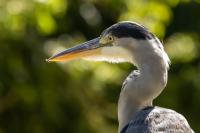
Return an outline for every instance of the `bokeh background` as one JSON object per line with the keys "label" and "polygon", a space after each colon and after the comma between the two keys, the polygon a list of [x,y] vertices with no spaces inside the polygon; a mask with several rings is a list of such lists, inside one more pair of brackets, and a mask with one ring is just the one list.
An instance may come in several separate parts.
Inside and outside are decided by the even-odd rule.
{"label": "bokeh background", "polygon": [[138,22],[146,26],[164,42],[164,46],[171,59],[172,63],[169,73],[169,81],[167,87],[159,97],[154,101],[154,105],[160,106],[173,109],[182,114],[186,117],[194,131],[200,132],[200,25],[200,0],[0,0],[0,133],[116,133],[118,128],[117,115],[117,103],[122,83],[126,77],[135,67],[127,63],[119,64],[112,64],[101,62],[90,62],[82,60],[73,61],[68,63],[48,63],[44,60],[55,53],[64,49],[98,36],[104,29],[117,22],[125,20],[129,20]]}

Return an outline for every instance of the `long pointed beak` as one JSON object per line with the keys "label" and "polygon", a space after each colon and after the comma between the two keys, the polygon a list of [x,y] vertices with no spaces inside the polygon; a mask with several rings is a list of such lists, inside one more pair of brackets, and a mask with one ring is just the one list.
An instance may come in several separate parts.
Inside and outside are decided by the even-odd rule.
{"label": "long pointed beak", "polygon": [[69,61],[77,58],[81,58],[97,54],[101,51],[98,49],[100,46],[99,42],[99,38],[99,37],[86,42],[73,47],[59,53],[54,55],[48,59],[45,60],[49,62],[62,61]]}

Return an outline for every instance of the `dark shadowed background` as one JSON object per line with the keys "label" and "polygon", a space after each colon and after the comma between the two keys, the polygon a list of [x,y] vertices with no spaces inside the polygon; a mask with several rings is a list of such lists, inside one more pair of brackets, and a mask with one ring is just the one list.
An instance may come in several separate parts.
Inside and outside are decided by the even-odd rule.
{"label": "dark shadowed background", "polygon": [[147,27],[164,42],[164,46],[171,59],[172,63],[169,73],[169,81],[167,86],[163,93],[154,101],[154,105],[160,106],[173,109],[182,114],[186,117],[194,131],[200,132],[200,26],[200,0],[119,0],[0,0],[0,133],[116,133],[118,128],[117,113],[117,103],[122,83],[130,71],[136,67],[126,63],[120,64],[111,64],[100,62],[91,62],[80,60],[74,61],[67,63],[48,63],[44,60],[56,52],[93,38],[99,36],[102,30],[119,21],[128,20],[139,22]]}

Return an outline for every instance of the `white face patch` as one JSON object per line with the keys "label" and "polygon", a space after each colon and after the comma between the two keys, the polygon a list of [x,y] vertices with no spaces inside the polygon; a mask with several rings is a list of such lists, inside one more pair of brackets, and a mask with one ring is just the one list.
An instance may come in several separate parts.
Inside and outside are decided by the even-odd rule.
{"label": "white face patch", "polygon": [[133,63],[132,55],[129,51],[122,47],[117,46],[113,46],[111,47],[103,47],[101,50],[101,54],[97,55],[90,56],[88,57],[84,57],[84,59],[94,61],[105,61],[113,63],[115,63],[128,62]]}

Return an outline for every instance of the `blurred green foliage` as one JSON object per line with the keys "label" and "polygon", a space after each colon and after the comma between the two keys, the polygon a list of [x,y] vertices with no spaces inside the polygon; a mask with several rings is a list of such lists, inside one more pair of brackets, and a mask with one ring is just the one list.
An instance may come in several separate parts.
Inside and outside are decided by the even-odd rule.
{"label": "blurred green foliage", "polygon": [[169,81],[167,86],[163,93],[155,100],[154,104],[160,106],[173,109],[183,114],[188,120],[191,126],[196,132],[200,132],[200,123],[199,119],[200,105],[200,42],[200,1],[198,0],[129,0],[0,0],[0,102],[0,133],[88,133],[113,133],[117,132],[118,123],[117,120],[117,103],[122,82],[131,70],[136,68],[128,64],[112,64],[96,62],[78,61],[73,61],[69,63],[48,63],[44,60],[57,51],[60,51],[65,48],[98,36],[102,30],[119,21],[130,20],[144,24],[164,42],[166,50],[172,60],[172,64],[169,73]]}

